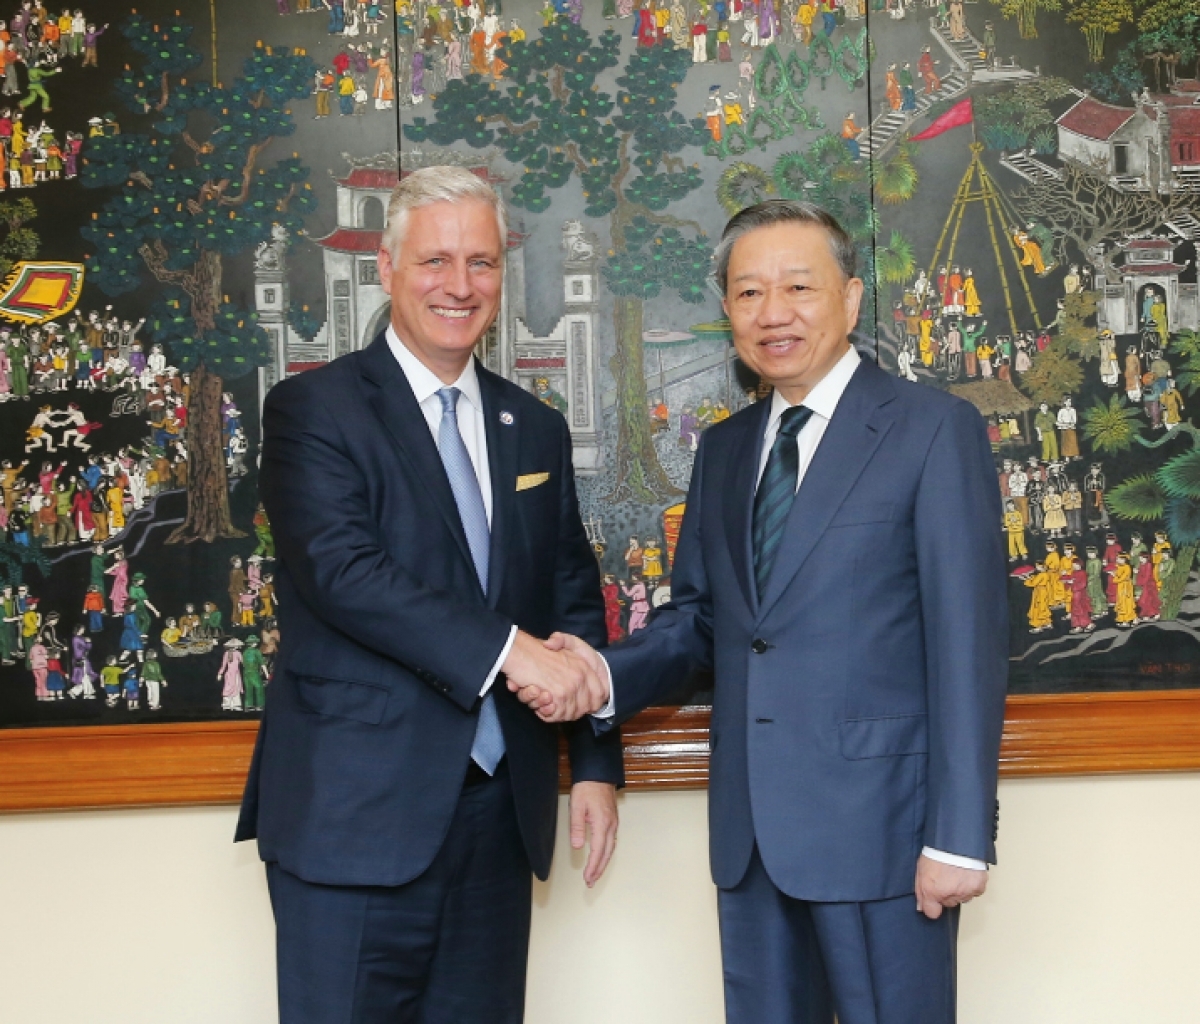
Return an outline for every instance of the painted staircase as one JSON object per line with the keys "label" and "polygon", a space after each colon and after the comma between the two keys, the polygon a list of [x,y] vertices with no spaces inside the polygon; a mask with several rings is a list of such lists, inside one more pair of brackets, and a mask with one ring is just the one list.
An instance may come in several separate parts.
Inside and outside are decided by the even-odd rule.
{"label": "painted staircase", "polygon": [[1062,180],[1062,172],[1037,158],[1031,149],[1002,155],[1000,159],[1000,164],[1019,176],[1032,183],[1037,183],[1048,178],[1052,178],[1058,180]]}
{"label": "painted staircase", "polygon": [[956,70],[941,78],[939,89],[929,95],[924,94],[923,85],[918,75],[917,84],[916,110],[911,111],[891,110],[885,101],[883,112],[871,123],[869,131],[860,141],[860,151],[862,159],[867,160],[884,155],[904,132],[934,104],[953,99],[966,91],[969,84],[969,77]]}

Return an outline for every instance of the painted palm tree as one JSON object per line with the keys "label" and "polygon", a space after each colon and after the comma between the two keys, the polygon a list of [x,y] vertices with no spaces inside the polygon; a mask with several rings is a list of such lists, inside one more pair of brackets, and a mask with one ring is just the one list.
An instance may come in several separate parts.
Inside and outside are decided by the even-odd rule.
{"label": "painted palm tree", "polygon": [[1169,538],[1176,551],[1174,570],[1164,586],[1162,596],[1162,619],[1173,619],[1178,615],[1190,572],[1200,546],[1200,449],[1194,448],[1170,459],[1154,473],[1142,474],[1124,481],[1109,493],[1106,500],[1111,511],[1120,518],[1138,522],[1164,521]]}

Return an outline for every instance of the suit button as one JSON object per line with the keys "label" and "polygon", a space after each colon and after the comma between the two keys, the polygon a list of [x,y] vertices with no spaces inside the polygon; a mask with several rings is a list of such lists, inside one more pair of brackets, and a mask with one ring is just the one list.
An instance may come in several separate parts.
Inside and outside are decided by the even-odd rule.
{"label": "suit button", "polygon": [[752,641],[751,647],[752,651],[757,654],[763,654],[768,650],[769,646],[765,640],[761,638],[757,638]]}

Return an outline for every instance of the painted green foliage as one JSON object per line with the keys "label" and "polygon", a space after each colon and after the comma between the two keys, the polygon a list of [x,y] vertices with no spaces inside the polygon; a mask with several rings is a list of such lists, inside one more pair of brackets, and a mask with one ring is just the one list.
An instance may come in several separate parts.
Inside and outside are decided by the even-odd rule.
{"label": "painted green foliage", "polygon": [[1029,147],[1040,153],[1053,153],[1057,146],[1054,125],[1055,114],[1050,105],[1071,94],[1071,84],[1062,78],[1047,77],[1037,80],[1020,83],[1006,90],[974,98],[975,119],[983,142],[988,148],[998,150],[1017,150]]}
{"label": "painted green foliage", "polygon": [[[284,104],[307,94],[314,67],[310,59],[258,47],[245,64],[242,76],[227,88],[200,81],[176,81],[201,62],[200,53],[187,44],[192,26],[176,18],[152,26],[140,15],[131,15],[120,28],[135,50],[152,55],[146,68],[126,70],[117,89],[134,112],[154,114],[152,129],[90,140],[83,161],[83,184],[90,188],[123,187],[103,205],[83,234],[95,248],[88,260],[89,279],[114,296],[141,286],[148,274],[166,286],[168,301],[151,324],[157,341],[170,342],[179,365],[190,367],[203,360],[211,371],[234,377],[259,365],[267,353],[253,310],[231,307],[221,289],[221,261],[270,238],[273,223],[295,233],[315,206],[304,165],[294,156],[264,166],[260,155],[272,140],[290,135],[295,128]],[[196,114],[207,115],[210,127],[199,137],[194,137]]]}
{"label": "painted green foliage", "polygon": [[263,159],[267,146],[295,131],[286,103],[306,95],[316,67],[308,57],[257,45],[230,86],[184,78],[202,59],[190,42],[192,25],[178,16],[155,22],[134,13],[120,25],[121,34],[146,63],[121,75],[117,91],[134,113],[152,118],[147,130],[91,139],[83,155],[84,187],[115,190],[82,232],[93,248],[86,262],[91,281],[112,296],[126,293],[153,279],[161,286],[163,298],[153,309],[147,323],[153,340],[167,344],[174,365],[193,371],[188,437],[193,463],[189,477],[189,518],[172,539],[188,540],[237,535],[229,520],[219,416],[221,378],[243,375],[267,361],[268,340],[253,310],[230,302],[222,286],[224,260],[252,249],[277,231],[298,232],[316,204],[303,163],[295,155],[269,163]]}
{"label": "painted green foliage", "polygon": [[612,244],[601,270],[616,302],[617,351],[612,364],[618,394],[617,497],[649,502],[671,499],[679,492],[660,467],[650,432],[642,346],[642,302],[668,289],[690,304],[703,301],[709,262],[709,243],[699,225],[665,215],[662,211],[703,184],[699,166],[685,163],[679,154],[709,138],[702,121],[686,119],[676,108],[677,90],[692,66],[691,53],[668,45],[635,50],[627,59],[616,81],[616,96],[599,90],[597,76],[619,64],[620,39],[610,30],[596,37],[561,17],[545,27],[539,36],[506,46],[501,56],[508,66],[504,83],[496,85],[475,74],[451,83],[434,99],[434,120],[418,117],[403,129],[408,140],[446,146],[461,142],[476,148],[498,144],[507,159],[524,171],[510,192],[512,204],[536,213],[548,209],[555,191],[577,176],[583,187],[588,217],[608,217]]}
{"label": "painted green foliage", "polygon": [[37,216],[37,209],[30,199],[22,197],[15,200],[0,202],[0,225],[2,229],[0,240],[0,278],[6,276],[18,261],[35,259],[40,243],[38,233],[26,225]]}
{"label": "painted green foliage", "polygon": [[1128,104],[1130,94],[1148,87],[1158,92],[1168,89],[1189,65],[1193,75],[1200,75],[1200,7],[1192,0],[1160,0],[1143,6],[1135,15],[1136,39],[1121,48],[1110,68],[1085,75],[1087,87],[1101,99],[1111,103]]}

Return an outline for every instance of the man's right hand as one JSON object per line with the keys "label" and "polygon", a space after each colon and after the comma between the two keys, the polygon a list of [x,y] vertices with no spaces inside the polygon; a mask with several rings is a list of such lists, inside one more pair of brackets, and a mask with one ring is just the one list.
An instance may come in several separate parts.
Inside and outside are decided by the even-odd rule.
{"label": "man's right hand", "polygon": [[608,701],[609,691],[608,677],[603,665],[596,665],[597,656],[583,641],[575,641],[583,648],[553,642],[557,636],[544,643],[521,631],[517,636],[502,668],[507,678],[507,686],[546,722],[561,722],[572,721],[602,709]]}

